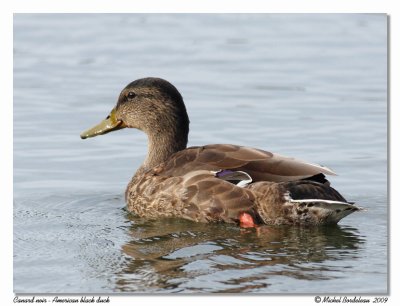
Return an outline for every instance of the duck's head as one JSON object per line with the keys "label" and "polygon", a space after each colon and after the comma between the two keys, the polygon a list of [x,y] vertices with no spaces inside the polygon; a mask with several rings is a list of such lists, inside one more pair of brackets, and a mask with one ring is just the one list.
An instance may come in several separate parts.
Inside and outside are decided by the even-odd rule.
{"label": "duck's head", "polygon": [[105,119],[93,127],[81,133],[80,136],[83,139],[100,135],[124,128],[135,128],[143,131],[151,137],[160,138],[164,135],[170,137],[179,137],[181,142],[187,143],[187,138],[189,127],[189,121],[185,106],[181,95],[173,85],[163,79],[157,78],[143,78],[135,81],[129,84],[121,91],[116,105]]}

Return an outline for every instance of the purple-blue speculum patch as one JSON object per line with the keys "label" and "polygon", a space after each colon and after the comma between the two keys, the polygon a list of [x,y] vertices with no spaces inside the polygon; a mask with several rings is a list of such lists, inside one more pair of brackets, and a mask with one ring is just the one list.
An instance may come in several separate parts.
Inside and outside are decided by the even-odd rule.
{"label": "purple-blue speculum patch", "polygon": [[226,175],[234,173],[236,171],[228,170],[221,170],[215,173],[216,177],[220,178],[221,177],[226,176]]}
{"label": "purple-blue speculum patch", "polygon": [[243,171],[236,171],[224,169],[219,171],[215,172],[214,173],[216,177],[229,182],[236,185],[240,187],[244,187],[248,185],[248,184],[252,182],[252,180],[251,176],[247,173]]}

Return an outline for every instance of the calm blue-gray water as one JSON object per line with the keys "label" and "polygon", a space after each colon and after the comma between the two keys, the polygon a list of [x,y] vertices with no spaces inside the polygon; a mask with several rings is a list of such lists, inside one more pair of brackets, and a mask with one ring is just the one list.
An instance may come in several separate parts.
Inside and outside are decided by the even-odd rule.
{"label": "calm blue-gray water", "polygon": [[[18,293],[119,293],[234,293],[386,293],[388,289],[387,104],[387,16],[382,14],[318,14],[314,15],[282,14],[36,14],[15,14],[14,19],[14,290]],[[80,132],[104,118],[114,105],[121,89],[132,80],[147,76],[162,77],[174,84],[183,95],[191,121],[189,144],[230,143],[251,146],[329,166],[339,175],[330,178],[332,185],[348,199],[367,209],[343,219],[336,227],[309,228],[293,227],[266,227],[259,235],[255,230],[222,224],[200,224],[175,219],[145,220],[129,215],[124,209],[123,193],[128,182],[147,152],[145,135],[137,130],[128,129],[83,141],[79,137]]]}

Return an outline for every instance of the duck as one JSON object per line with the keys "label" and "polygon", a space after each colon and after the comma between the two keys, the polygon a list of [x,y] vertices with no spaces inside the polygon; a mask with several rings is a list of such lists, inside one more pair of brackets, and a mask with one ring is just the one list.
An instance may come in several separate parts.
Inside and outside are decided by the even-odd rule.
{"label": "duck", "polygon": [[164,79],[153,77],[146,77],[131,82],[122,90],[114,107],[104,120],[80,134],[82,140],[126,128],[133,128],[144,132],[148,138],[147,155],[143,163],[137,170],[128,184],[125,192],[126,208],[128,212],[142,218],[155,219],[168,217],[185,219],[197,222],[217,222],[234,223],[242,227],[255,227],[263,225],[319,225],[336,224],[343,218],[356,211],[362,210],[353,202],[349,202],[336,190],[332,187],[326,176],[336,174],[328,167],[255,148],[231,144],[215,144],[187,147],[189,131],[189,118],[182,96],[176,87]]}

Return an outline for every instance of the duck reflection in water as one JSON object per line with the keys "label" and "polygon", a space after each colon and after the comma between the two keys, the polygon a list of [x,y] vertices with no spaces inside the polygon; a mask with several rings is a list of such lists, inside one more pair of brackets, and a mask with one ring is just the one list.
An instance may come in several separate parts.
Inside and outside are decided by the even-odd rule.
{"label": "duck reflection in water", "polygon": [[[240,228],[232,225],[196,223],[177,219],[168,219],[149,221],[129,216],[133,224],[130,232],[133,239],[122,247],[122,251],[131,258],[123,271],[118,276],[117,291],[152,292],[160,289],[180,292],[180,285],[195,279],[199,282],[204,281],[202,287],[189,292],[246,292],[246,290],[270,286],[275,275],[298,279],[313,280],[323,280],[340,276],[334,275],[337,268],[335,262],[356,257],[356,251],[364,242],[357,229],[349,227],[340,227],[336,225],[324,227],[262,226],[255,228]],[[214,280],[218,273],[222,288],[206,288],[211,273]],[[332,262],[332,269],[328,266],[327,261]]]}

